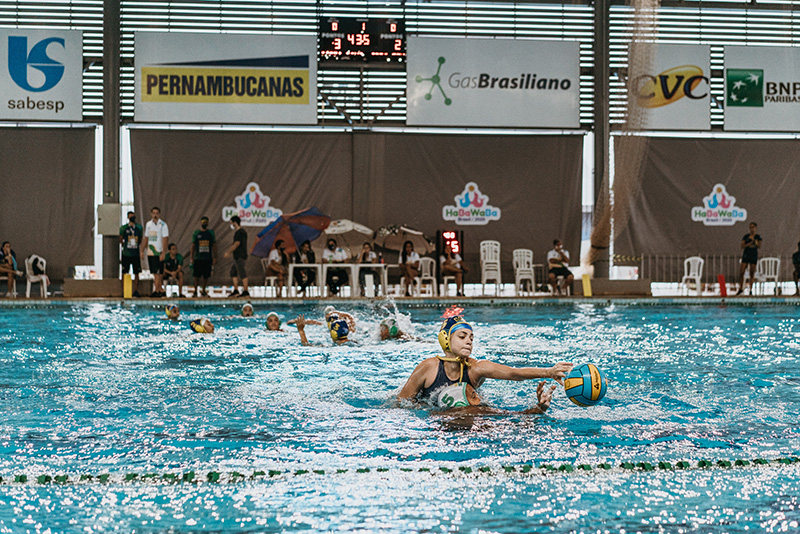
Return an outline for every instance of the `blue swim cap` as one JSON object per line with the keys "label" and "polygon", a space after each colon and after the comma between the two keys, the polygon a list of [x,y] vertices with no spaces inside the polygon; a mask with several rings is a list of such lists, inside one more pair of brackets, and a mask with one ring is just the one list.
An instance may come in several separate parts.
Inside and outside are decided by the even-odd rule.
{"label": "blue swim cap", "polygon": [[470,324],[466,322],[462,316],[454,316],[445,320],[441,326],[438,336],[439,342],[443,350],[446,352],[451,350],[450,339],[454,332],[460,329],[468,329],[472,332],[472,328]]}
{"label": "blue swim cap", "polygon": [[330,322],[330,333],[331,337],[334,342],[347,340],[347,337],[349,333],[349,326],[345,320],[338,319]]}

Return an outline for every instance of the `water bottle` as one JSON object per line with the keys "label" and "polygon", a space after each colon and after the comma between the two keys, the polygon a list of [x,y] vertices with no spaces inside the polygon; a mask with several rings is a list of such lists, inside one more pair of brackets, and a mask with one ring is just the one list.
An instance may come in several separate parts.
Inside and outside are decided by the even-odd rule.
{"label": "water bottle", "polygon": [[379,262],[382,264],[384,264],[384,260],[382,256],[382,253],[379,252]]}

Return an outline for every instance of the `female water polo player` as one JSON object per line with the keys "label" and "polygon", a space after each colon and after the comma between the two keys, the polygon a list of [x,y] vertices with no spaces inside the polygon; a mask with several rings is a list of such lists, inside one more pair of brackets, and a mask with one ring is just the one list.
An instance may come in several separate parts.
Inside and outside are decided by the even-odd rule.
{"label": "female water polo player", "polygon": [[562,385],[566,374],[572,367],[572,363],[560,362],[549,368],[536,368],[532,367],[516,368],[486,360],[477,360],[471,357],[473,345],[473,328],[460,316],[454,316],[445,320],[440,328],[438,339],[445,355],[429,358],[417,365],[398,396],[398,400],[422,401],[431,404],[438,404],[438,395],[441,388],[455,384],[465,383],[477,389],[487,378],[518,381],[542,378],[551,378]]}
{"label": "female water polo player", "polygon": [[[351,341],[348,337],[350,329],[346,320],[335,318],[331,316],[331,320],[328,324],[329,331],[333,342],[338,345]],[[297,327],[301,342],[302,345],[307,346],[311,345],[308,341],[304,329],[307,322],[304,315],[300,314],[293,322]]]}

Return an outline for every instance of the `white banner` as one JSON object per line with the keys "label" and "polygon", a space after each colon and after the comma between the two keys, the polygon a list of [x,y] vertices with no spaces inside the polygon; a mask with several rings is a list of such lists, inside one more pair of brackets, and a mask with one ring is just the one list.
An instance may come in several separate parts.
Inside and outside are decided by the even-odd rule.
{"label": "white banner", "polygon": [[0,29],[0,119],[11,120],[82,121],[82,31],[58,30]]}
{"label": "white banner", "polygon": [[316,67],[316,38],[312,36],[289,36],[136,32],[135,37],[135,120],[141,122],[281,124],[315,124],[317,120]]}
{"label": "white banner", "polygon": [[737,131],[800,131],[800,49],[787,47],[727,46],[724,51],[725,57],[725,115],[724,126],[726,130]]}
{"label": "white banner", "polygon": [[642,123],[644,129],[677,130],[710,130],[710,124],[710,47],[706,45],[689,45],[659,44],[653,46],[653,54],[652,63],[647,72],[637,72],[633,67],[629,73],[629,90],[632,96],[631,101],[632,111],[645,114]]}
{"label": "white banner", "polygon": [[407,87],[407,125],[442,126],[544,127],[579,128],[579,46],[578,42],[493,39],[459,39],[410,37],[408,42]]}

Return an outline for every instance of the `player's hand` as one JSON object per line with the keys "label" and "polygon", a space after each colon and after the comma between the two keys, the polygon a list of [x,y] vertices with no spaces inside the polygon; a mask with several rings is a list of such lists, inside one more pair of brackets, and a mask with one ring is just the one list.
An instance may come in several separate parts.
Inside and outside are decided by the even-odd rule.
{"label": "player's hand", "polygon": [[557,382],[562,385],[564,384],[564,378],[566,377],[566,373],[572,370],[573,364],[568,362],[559,362],[550,368],[550,377]]}
{"label": "player's hand", "polygon": [[552,400],[553,394],[557,386],[553,385],[547,389],[545,386],[545,381],[540,381],[537,387],[537,392],[538,406],[541,411],[544,412],[549,408]]}

